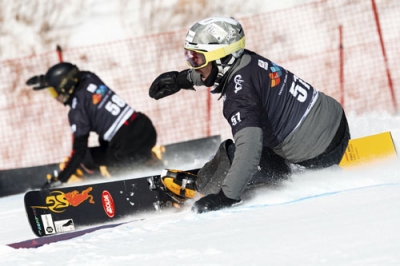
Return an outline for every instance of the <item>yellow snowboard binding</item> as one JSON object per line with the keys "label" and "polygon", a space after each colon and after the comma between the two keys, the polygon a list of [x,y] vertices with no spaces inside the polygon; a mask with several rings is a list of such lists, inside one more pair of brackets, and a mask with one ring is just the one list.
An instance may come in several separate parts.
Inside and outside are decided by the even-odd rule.
{"label": "yellow snowboard binding", "polygon": [[169,196],[179,204],[183,204],[187,199],[192,199],[198,195],[196,183],[197,175],[193,174],[189,172],[177,170],[170,170],[164,169],[161,174],[161,181],[167,192]]}

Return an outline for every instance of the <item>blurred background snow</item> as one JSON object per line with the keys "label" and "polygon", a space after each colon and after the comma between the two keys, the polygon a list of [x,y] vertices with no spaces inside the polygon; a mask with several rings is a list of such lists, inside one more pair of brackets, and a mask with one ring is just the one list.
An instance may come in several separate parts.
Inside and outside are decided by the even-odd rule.
{"label": "blurred background snow", "polygon": [[194,1],[186,0],[136,0],[132,1],[126,0],[109,1],[105,0],[18,0],[14,1],[6,0],[0,0],[0,61],[13,58],[46,52],[55,48],[57,44],[64,48],[69,48],[77,46],[90,45],[162,32],[188,28],[196,21],[205,17],[217,15],[230,16],[241,16],[280,9],[303,3],[310,2],[310,0],[285,0],[275,1],[249,0],[245,2],[228,0],[198,0]]}

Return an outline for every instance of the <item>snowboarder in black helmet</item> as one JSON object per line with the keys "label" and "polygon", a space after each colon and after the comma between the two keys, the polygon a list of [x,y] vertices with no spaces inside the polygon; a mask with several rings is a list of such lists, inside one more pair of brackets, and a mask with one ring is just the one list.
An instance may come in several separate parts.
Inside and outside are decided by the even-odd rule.
{"label": "snowboarder in black helmet", "polygon": [[[68,180],[78,167],[89,173],[96,172],[101,165],[106,166],[112,175],[122,168],[130,167],[134,168],[154,159],[152,148],[156,145],[157,133],[150,119],[144,114],[133,109],[113,91],[94,73],[87,71],[81,71],[74,64],[63,62],[50,67],[45,75],[34,76],[27,81],[27,85],[32,86],[34,90],[47,89],[54,98],[61,103],[70,107],[68,117],[73,136],[72,152],[65,167],[57,176],[53,175],[45,184],[44,188],[54,187]],[[99,137],[99,147],[88,148],[89,132],[96,132]]]}
{"label": "snowboarder in black helmet", "polygon": [[339,164],[347,146],[350,136],[349,128],[343,108],[335,99],[317,90],[310,84],[281,66],[264,57],[245,48],[245,34],[241,25],[236,19],[225,17],[210,17],[195,23],[189,30],[185,38],[184,49],[189,69],[180,72],[174,71],[163,73],[154,80],[149,90],[150,97],[159,99],[177,92],[181,89],[192,89],[194,85],[204,85],[212,88],[212,93],[220,93],[223,100],[223,113],[231,127],[234,140],[223,141],[215,157],[198,172],[197,185],[199,191],[206,195],[194,203],[193,210],[199,213],[229,207],[239,202],[244,191],[250,185],[273,182],[289,176],[291,172],[291,165],[299,165],[308,168],[323,168]]}

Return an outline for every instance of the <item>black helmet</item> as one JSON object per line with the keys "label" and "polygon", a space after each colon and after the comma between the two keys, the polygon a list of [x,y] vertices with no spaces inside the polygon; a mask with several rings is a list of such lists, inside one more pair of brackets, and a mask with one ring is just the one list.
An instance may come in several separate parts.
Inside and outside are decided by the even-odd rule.
{"label": "black helmet", "polygon": [[45,81],[47,86],[54,88],[54,96],[56,97],[61,94],[65,96],[64,99],[64,103],[66,103],[74,92],[76,86],[79,81],[78,77],[79,69],[74,65],[70,63],[66,62],[62,62],[55,65],[50,68],[45,75]]}

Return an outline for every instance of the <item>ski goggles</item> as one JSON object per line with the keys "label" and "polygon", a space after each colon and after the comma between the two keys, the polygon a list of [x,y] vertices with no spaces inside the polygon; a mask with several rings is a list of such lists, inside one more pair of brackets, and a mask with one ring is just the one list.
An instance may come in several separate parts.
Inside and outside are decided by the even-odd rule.
{"label": "ski goggles", "polygon": [[[224,57],[237,51],[245,48],[245,37],[242,37],[239,41],[223,47],[210,51],[203,51],[190,48],[186,47],[184,48],[184,52],[186,59],[188,65],[194,69],[198,69],[203,67],[207,65],[208,63]],[[194,45],[197,49],[201,49],[201,45]]]}
{"label": "ski goggles", "polygon": [[49,87],[45,88],[47,89],[53,98],[57,98],[58,96],[58,94],[55,88],[53,87]]}

